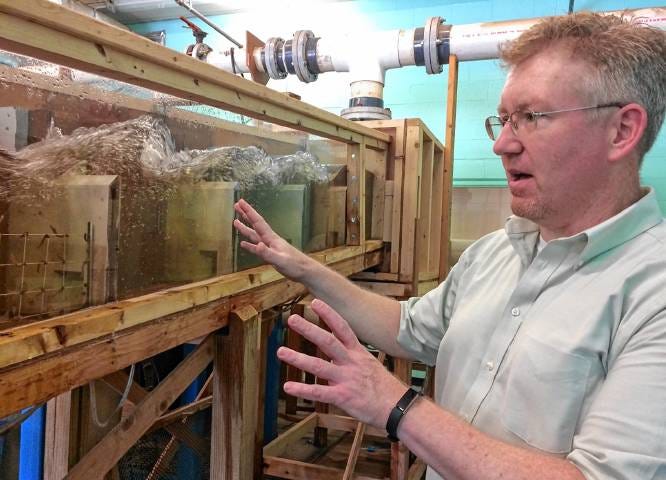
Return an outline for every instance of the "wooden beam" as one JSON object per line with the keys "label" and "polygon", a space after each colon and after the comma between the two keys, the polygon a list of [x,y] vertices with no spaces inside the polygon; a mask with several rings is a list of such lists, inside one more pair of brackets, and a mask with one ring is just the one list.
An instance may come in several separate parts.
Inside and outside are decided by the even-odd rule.
{"label": "wooden beam", "polygon": [[[201,457],[204,458],[208,454],[209,446],[207,441],[193,431],[186,425],[182,423],[162,423],[162,426],[174,437],[188,446]],[[122,371],[120,371],[104,377],[103,381],[109,385],[118,392],[122,393],[126,386],[129,376]],[[135,405],[140,404],[150,393],[137,384],[133,382],[132,386],[128,395],[128,400]],[[164,417],[160,417],[150,426],[149,431],[155,429],[155,423]]]}
{"label": "wooden beam", "polygon": [[187,339],[200,337],[225,326],[227,321],[228,299],[221,302],[192,311],[167,317],[93,341],[89,343],[47,355],[0,370],[0,390],[3,400],[0,404],[0,417],[6,416],[28,406],[41,403],[63,392],[67,391],[181,344]]}
{"label": "wooden beam", "polygon": [[409,468],[409,451],[402,442],[391,442],[391,480],[406,480]]}
{"label": "wooden beam", "polygon": [[150,430],[151,431],[161,428],[163,428],[172,423],[179,421],[186,420],[195,414],[203,410],[210,408],[212,404],[212,395],[208,395],[203,397],[200,399],[169,412],[160,417],[153,425]]}
{"label": "wooden beam", "polygon": [[211,439],[210,474],[211,480],[253,480],[254,474],[257,418],[260,364],[259,360],[261,325],[260,314],[251,306],[247,305],[231,313],[229,323],[229,335],[216,335],[215,345]]}
{"label": "wooden beam", "polygon": [[413,293],[412,284],[410,283],[375,282],[369,281],[354,281],[354,283],[367,290],[369,290],[385,296],[402,298],[411,296]]}
{"label": "wooden beam", "polygon": [[407,474],[407,480],[421,480],[426,470],[426,464],[418,457],[410,467]]}
{"label": "wooden beam", "polygon": [[[317,426],[323,427],[327,429],[350,432],[354,432],[359,421],[351,417],[331,414],[318,414],[317,421]],[[386,431],[382,429],[368,426],[365,433],[366,435],[385,439],[387,435]]]}
{"label": "wooden beam", "polygon": [[444,170],[442,204],[441,231],[439,266],[439,282],[443,281],[448,274],[448,270],[450,250],[451,207],[454,153],[455,141],[455,131],[457,104],[458,66],[458,59],[454,54],[449,57],[448,71],[449,69],[448,82],[447,109],[444,158],[445,163]]}
{"label": "wooden beam", "polygon": [[416,274],[415,269],[417,255],[416,250],[418,246],[417,237],[417,230],[420,213],[420,199],[423,146],[423,130],[418,126],[408,124],[406,131],[406,138],[404,172],[404,180],[402,202],[402,225],[400,251],[400,281],[408,283],[413,281]]}
{"label": "wooden beam", "polygon": [[385,135],[252,82],[238,77],[206,63],[154,43],[145,38],[44,0],[0,0],[0,48],[113,78],[225,109],[346,142],[360,143],[365,136],[379,147],[388,142]]}
{"label": "wooden beam", "polygon": [[[343,470],[294,460],[270,456],[264,458],[264,474],[286,479],[303,480],[339,480],[344,472]],[[355,475],[354,480],[380,480],[375,477],[370,477],[363,475]]]}
{"label": "wooden beam", "polygon": [[107,436],[84,456],[79,463],[72,468],[66,478],[70,480],[86,480],[90,478],[100,478],[107,474],[122,457],[150,427],[168,408],[187,387],[198,374],[212,361],[214,350],[213,337],[209,336],[186,358],[147,396],[138,405],[131,415],[122,420]]}
{"label": "wooden beam", "polygon": [[[391,447],[391,480],[405,480],[407,476],[407,472],[409,467],[409,450],[400,442],[392,442]],[[402,359],[394,358],[394,368],[393,372],[396,377],[409,385],[411,384],[411,379],[412,361]]]}
{"label": "wooden beam", "polygon": [[[0,331],[0,368],[30,359],[46,353],[54,352],[120,331],[158,318],[192,309],[229,296],[241,296],[258,288],[285,278],[270,266],[262,266],[251,269],[134,298],[79,311],[69,314]],[[364,251],[373,251],[381,249],[381,241],[368,241],[365,247],[340,247],[322,251],[311,255],[316,260],[328,265],[332,265],[341,261],[362,255]],[[183,342],[196,338],[182,338]]]}
{"label": "wooden beam", "polygon": [[379,272],[360,272],[355,274],[350,277],[351,280],[365,281],[380,282],[398,282],[398,274],[393,273]]}
{"label": "wooden beam", "polygon": [[268,444],[263,449],[263,453],[264,457],[277,457],[283,454],[290,444],[304,436],[308,432],[312,431],[318,424],[320,414],[312,413],[286,431]]}
{"label": "wooden beam", "polygon": [[65,477],[68,471],[68,464],[70,441],[71,391],[68,391],[49,401],[46,407],[45,448],[44,459],[44,480],[60,480]]}

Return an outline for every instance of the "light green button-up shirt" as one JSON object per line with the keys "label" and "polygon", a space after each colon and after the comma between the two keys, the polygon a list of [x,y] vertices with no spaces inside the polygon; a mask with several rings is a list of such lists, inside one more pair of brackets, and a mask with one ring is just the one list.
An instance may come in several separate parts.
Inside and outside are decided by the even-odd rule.
{"label": "light green button-up shirt", "polygon": [[[653,191],[649,191],[641,200],[609,220],[574,236],[553,240],[537,253],[538,226],[522,218],[509,217],[504,230],[487,235],[465,251],[445,282],[423,297],[402,302],[402,315],[398,340],[401,346],[422,362],[436,366],[435,401],[484,432],[506,442],[566,457],[590,479],[647,479],[666,478],[666,228]],[[427,479],[441,478],[430,469]]]}

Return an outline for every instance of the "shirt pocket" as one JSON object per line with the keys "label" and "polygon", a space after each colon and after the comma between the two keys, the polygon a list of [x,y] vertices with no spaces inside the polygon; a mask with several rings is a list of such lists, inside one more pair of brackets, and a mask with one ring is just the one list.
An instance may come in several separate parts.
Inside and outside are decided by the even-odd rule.
{"label": "shirt pocket", "polygon": [[506,428],[529,445],[550,453],[567,453],[571,451],[573,438],[585,395],[591,364],[590,359],[576,354],[561,351],[525,334],[516,345],[517,349],[511,359],[506,388],[501,410],[501,421]]}

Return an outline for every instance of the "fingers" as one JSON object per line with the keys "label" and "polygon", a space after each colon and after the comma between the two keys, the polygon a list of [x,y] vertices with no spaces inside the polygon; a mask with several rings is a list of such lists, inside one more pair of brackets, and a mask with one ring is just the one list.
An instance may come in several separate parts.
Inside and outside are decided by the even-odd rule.
{"label": "fingers", "polygon": [[333,403],[332,401],[334,397],[333,387],[325,385],[315,384],[305,384],[290,381],[284,384],[284,390],[287,394],[309,400],[327,403]]}
{"label": "fingers", "polygon": [[346,347],[351,348],[359,345],[358,339],[349,325],[348,322],[327,304],[319,299],[314,299],[311,304],[312,309],[329,327],[334,336],[338,338]]}
{"label": "fingers", "polygon": [[237,229],[240,234],[247,238],[252,242],[256,244],[260,242],[261,240],[255,231],[241,222],[239,219],[235,219],[233,223],[234,227]]}
{"label": "fingers", "polygon": [[239,213],[242,217],[255,231],[262,239],[267,240],[271,239],[275,234],[269,225],[259,213],[248,203],[244,199],[240,199],[234,206],[235,211]]}
{"label": "fingers", "polygon": [[298,315],[291,315],[288,320],[289,327],[319,347],[321,351],[333,361],[344,362],[348,360],[349,356],[346,347],[336,338],[334,334],[323,329],[315,325]]}
{"label": "fingers", "polygon": [[312,374],[321,379],[336,381],[336,367],[331,363],[320,358],[307,355],[285,347],[282,347],[276,352],[279,359],[299,369]]}

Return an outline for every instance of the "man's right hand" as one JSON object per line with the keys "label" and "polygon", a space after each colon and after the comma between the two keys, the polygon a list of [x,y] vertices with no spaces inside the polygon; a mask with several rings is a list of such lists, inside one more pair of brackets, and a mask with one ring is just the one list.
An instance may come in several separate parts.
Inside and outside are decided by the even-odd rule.
{"label": "man's right hand", "polygon": [[276,234],[262,216],[248,203],[241,198],[233,207],[243,221],[242,223],[238,218],[234,220],[233,225],[247,240],[241,241],[239,246],[256,255],[266,262],[272,265],[284,276],[297,281],[302,281],[305,274],[308,263],[313,261],[312,259]]}

